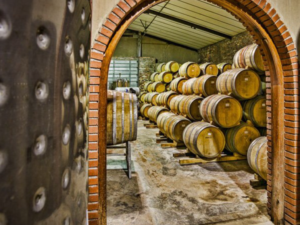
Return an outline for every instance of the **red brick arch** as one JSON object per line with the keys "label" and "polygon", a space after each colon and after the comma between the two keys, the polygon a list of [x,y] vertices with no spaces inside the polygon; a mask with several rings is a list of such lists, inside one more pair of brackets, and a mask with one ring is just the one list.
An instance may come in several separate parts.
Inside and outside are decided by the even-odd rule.
{"label": "red brick arch", "polygon": [[[264,60],[267,79],[267,115],[268,123],[267,127],[268,147],[268,203],[269,213],[276,224],[300,224],[300,149],[299,151],[300,141],[298,133],[299,121],[298,84],[298,54],[291,35],[274,8],[265,0],[207,0],[220,6],[232,14],[242,22],[259,46]],[[90,224],[106,224],[106,134],[106,95],[109,63],[118,42],[130,23],[142,13],[153,6],[166,0],[121,0],[110,13],[100,29],[91,51],[90,74],[90,87],[89,154],[90,159],[89,166],[89,192],[89,214]]]}

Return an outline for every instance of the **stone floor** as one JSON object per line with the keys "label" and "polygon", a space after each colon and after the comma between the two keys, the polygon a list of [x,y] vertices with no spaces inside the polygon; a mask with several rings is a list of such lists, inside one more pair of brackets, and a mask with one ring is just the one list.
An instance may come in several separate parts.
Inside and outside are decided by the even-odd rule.
{"label": "stone floor", "polygon": [[[267,200],[266,191],[263,189],[255,190],[249,184],[249,180],[253,178],[253,173],[248,166],[246,161],[239,161],[228,163],[211,163],[203,165],[180,166],[177,159],[173,157],[173,153],[180,151],[174,148],[164,149],[155,143],[156,134],[159,129],[146,129],[143,125],[146,121],[139,121],[139,127],[138,140],[132,143],[132,156],[135,171],[131,180],[128,179],[126,173],[122,170],[108,170],[108,225],[198,225],[202,224],[231,225],[245,225],[256,224],[265,225],[272,224],[268,218],[266,204]],[[118,163],[124,167],[124,161],[115,157],[110,157],[108,162],[113,162],[113,169]]]}

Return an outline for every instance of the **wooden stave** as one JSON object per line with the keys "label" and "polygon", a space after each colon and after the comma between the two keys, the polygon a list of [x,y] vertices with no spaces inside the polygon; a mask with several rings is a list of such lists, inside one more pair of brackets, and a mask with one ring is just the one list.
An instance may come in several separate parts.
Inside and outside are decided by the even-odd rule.
{"label": "wooden stave", "polygon": [[[184,117],[179,115],[175,115],[177,116],[171,117],[168,119],[166,121],[164,125],[164,129],[166,132],[167,137],[174,141],[179,142],[183,142],[183,134],[184,130],[183,125],[184,125],[185,128],[188,124],[192,122],[190,121]],[[179,128],[181,134],[180,137],[176,137],[175,134],[175,130],[177,129]],[[182,122],[183,124],[181,124]]]}
{"label": "wooden stave", "polygon": [[155,82],[159,81],[158,80],[158,77],[159,73],[157,72],[155,72],[151,74],[150,77],[150,81]]}
{"label": "wooden stave", "polygon": [[[171,72],[165,71],[161,73],[159,73],[157,82],[161,82],[166,84],[171,83],[173,79],[173,74]],[[171,81],[166,80],[165,78],[167,75],[172,77],[172,79],[169,80]]]}
{"label": "wooden stave", "polygon": [[171,91],[167,92],[164,93],[162,101],[163,101],[163,105],[167,108],[170,109],[170,101],[175,97],[179,95],[175,92]]}
{"label": "wooden stave", "polygon": [[149,116],[147,113],[145,116],[145,112],[144,109],[145,111],[147,107],[149,111],[150,106],[151,107],[153,106],[150,104],[145,104],[140,108],[140,112],[142,115],[143,116],[146,118],[149,118]]}
{"label": "wooden stave", "polygon": [[156,92],[152,92],[147,94],[146,94],[145,98],[145,102],[153,105],[156,105],[156,99],[159,94]]}
{"label": "wooden stave", "polygon": [[167,113],[160,114],[157,119],[157,123],[158,127],[163,134],[167,133],[166,132],[164,129],[164,127],[165,121],[170,117],[175,116],[177,115],[171,112],[165,112]]}
{"label": "wooden stave", "polygon": [[114,91],[108,90],[107,95],[108,93],[108,111],[107,116],[108,120],[107,127],[107,144],[110,145],[120,144],[128,141],[132,141],[136,140],[137,136],[137,127],[138,111],[137,104],[138,100],[136,95],[128,93]]}
{"label": "wooden stave", "polygon": [[181,77],[177,78],[176,78],[172,81],[170,87],[171,85],[171,90],[178,93],[182,94],[182,87],[183,85],[187,80],[188,79]]}
{"label": "wooden stave", "polygon": [[243,107],[243,117],[245,120],[249,120],[257,127],[262,127],[262,128],[266,127],[267,123],[266,119],[265,122],[262,124],[258,122],[254,116],[254,110],[255,104],[259,102],[261,100],[265,100],[264,106],[263,106],[265,109],[262,113],[264,115],[266,115],[266,98],[265,96],[257,96],[256,98],[252,99],[249,100],[244,102]]}
{"label": "wooden stave", "polygon": [[170,110],[173,112],[177,114],[180,114],[179,107],[180,103],[184,98],[186,96],[180,95],[179,95],[175,97],[171,100],[170,105]]}
{"label": "wooden stave", "polygon": [[[202,74],[207,75],[205,74],[217,76],[219,72],[219,71],[217,67],[218,66],[210,62],[207,62],[199,65],[202,72]],[[211,74],[207,72],[207,67],[209,67],[209,66],[214,68],[215,72],[214,74]]]}
{"label": "wooden stave", "polygon": [[162,113],[170,111],[166,109],[166,108],[158,106],[154,106],[150,107],[150,108],[148,112],[149,116],[149,120],[156,123],[157,121],[158,116]]}
{"label": "wooden stave", "polygon": [[223,62],[225,63],[221,63],[217,64],[217,68],[219,69],[219,74],[226,72],[227,70],[231,70],[232,69],[232,65],[229,63]]}
{"label": "wooden stave", "polygon": [[[238,78],[238,76],[245,72],[250,72],[254,74],[259,81],[260,79],[258,75],[255,71],[253,71],[246,69],[240,68],[235,69],[229,70],[221,74],[217,79],[216,86],[218,91],[222,94],[229,95],[229,94],[236,98],[240,100],[246,100],[254,98],[259,94],[261,88],[259,83],[256,89],[256,92],[251,96],[245,97],[247,96],[242,96],[243,93],[239,93],[237,89],[238,85],[236,85],[236,81]],[[253,89],[252,87],[251,90]]]}
{"label": "wooden stave", "polygon": [[[184,115],[189,119],[193,121],[198,121],[202,120],[202,118],[200,114],[199,107],[203,98],[198,96],[186,96],[179,102],[179,106],[178,104],[180,114]],[[192,104],[194,104],[196,100],[201,102],[198,105],[198,111],[199,115],[192,115],[191,108]]]}
{"label": "wooden stave", "polygon": [[152,92],[152,87],[151,87],[154,82],[150,81],[149,81],[145,83],[144,86],[144,90],[147,92]]}
{"label": "wooden stave", "polygon": [[166,71],[165,70],[165,68],[166,64],[164,63],[159,63],[161,64],[157,65],[156,71],[159,73]]}
{"label": "wooden stave", "polygon": [[192,66],[196,66],[194,67],[198,66],[198,64],[193,62],[187,62],[183,64],[179,69],[179,73],[180,77],[183,77],[188,79],[190,78],[199,77],[201,74],[201,70],[199,70],[199,73],[194,73],[197,75],[193,75],[193,76],[187,72],[189,67]]}
{"label": "wooden stave", "polygon": [[[258,52],[259,51],[259,46],[256,44],[251,44],[253,45],[249,45],[247,49],[244,53],[245,66],[254,70],[258,71],[260,73],[266,72],[265,71],[263,67],[263,63],[261,68],[259,67],[257,61],[255,59],[255,54],[257,53],[261,56],[260,52]],[[261,62],[263,61],[261,57],[261,61]]]}
{"label": "wooden stave", "polygon": [[[173,73],[179,72],[178,71],[180,67],[178,63],[174,61],[169,61],[167,64],[166,62],[165,71]],[[177,64],[178,69],[172,70],[172,68],[173,64]]]}
{"label": "wooden stave", "polygon": [[[250,125],[246,123],[241,123],[240,125],[232,128],[225,131],[226,145],[226,149],[233,153],[236,153],[242,155],[247,155],[247,151],[252,141],[259,137],[260,137],[260,132],[252,125]],[[255,133],[256,131],[256,138],[255,136],[253,140],[250,139],[250,142],[248,146],[244,148],[247,148],[245,149],[237,149],[235,141],[237,134],[243,128],[253,129],[251,130]],[[245,141],[243,138],[243,143],[245,143]],[[239,140],[241,140],[240,138]]]}
{"label": "wooden stave", "polygon": [[[267,172],[268,168],[267,164],[267,148],[268,146],[267,141],[268,141],[266,136],[262,136],[254,140],[250,145],[248,149],[247,156],[247,160],[249,165],[253,171],[254,171],[261,177],[265,180],[267,180]],[[258,158],[259,154],[261,157],[261,154],[265,154],[265,160],[261,159],[262,160],[266,162],[264,163],[263,168],[259,166],[258,165]],[[255,156],[254,161],[252,157],[254,154]],[[265,152],[260,152],[263,151]],[[256,153],[255,151],[256,149]]]}
{"label": "wooden stave", "polygon": [[186,95],[190,95],[194,94],[193,90],[193,86],[194,82],[199,78],[191,78],[189,79],[183,84],[182,89],[182,94]]}
{"label": "wooden stave", "polygon": [[164,89],[164,90],[159,92],[158,89],[159,84],[160,86],[164,86],[165,87],[165,85],[161,82],[153,82],[155,83],[151,84],[152,92],[157,92],[161,93],[165,91],[165,88]]}
{"label": "wooden stave", "polygon": [[208,83],[210,79],[213,79],[214,81],[215,86],[216,84],[217,77],[212,75],[204,75],[200,77],[194,82],[193,89],[193,93],[197,95],[201,95],[205,97],[207,97],[211,95],[219,93],[217,92],[217,88],[214,93],[208,93],[205,87],[207,81]]}
{"label": "wooden stave", "polygon": [[[201,157],[212,159],[220,156],[225,147],[225,138],[221,130],[217,127],[205,122],[194,122],[187,126],[183,134],[183,139],[186,146],[192,153]],[[223,138],[223,142],[222,146],[219,150],[215,155],[209,155],[211,156],[206,155],[199,151],[197,142],[200,134],[202,132],[208,128],[213,129],[217,129]],[[220,142],[219,138],[217,142]]]}
{"label": "wooden stave", "polygon": [[[235,126],[239,125],[240,122],[242,118],[242,108],[239,102],[235,99],[229,96],[225,95],[212,95],[207,97],[201,102],[200,107],[200,113],[202,117],[205,122],[213,122],[219,126],[223,128],[231,128]],[[227,125],[221,124],[219,120],[216,116],[216,110],[220,102],[226,99],[230,99],[230,100],[235,102],[237,105],[241,114],[237,119],[235,122],[230,125]],[[230,111],[227,112],[233,112],[236,110],[232,111],[228,110]]]}

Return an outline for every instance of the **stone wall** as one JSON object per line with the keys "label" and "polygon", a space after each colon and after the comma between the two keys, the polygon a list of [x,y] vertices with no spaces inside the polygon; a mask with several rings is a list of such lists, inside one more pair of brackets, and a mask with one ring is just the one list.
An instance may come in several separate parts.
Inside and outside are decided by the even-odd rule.
{"label": "stone wall", "polygon": [[233,58],[236,52],[240,49],[247,45],[249,45],[253,43],[253,39],[252,38],[248,32],[244,32],[235,36],[230,40],[227,39],[212,45],[203,48],[199,50],[200,59],[200,63],[211,62],[215,63],[216,64],[224,62],[231,63],[233,62]]}
{"label": "stone wall", "polygon": [[151,57],[140,57],[139,60],[139,85],[141,93],[143,90],[144,92],[144,83],[149,80],[150,75],[155,72],[156,59]]}

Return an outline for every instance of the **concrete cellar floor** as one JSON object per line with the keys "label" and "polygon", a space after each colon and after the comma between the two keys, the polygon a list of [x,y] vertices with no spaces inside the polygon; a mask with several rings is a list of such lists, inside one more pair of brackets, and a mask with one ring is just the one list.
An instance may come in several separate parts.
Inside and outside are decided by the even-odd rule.
{"label": "concrete cellar floor", "polygon": [[[273,224],[270,220],[267,214],[267,199],[266,190],[262,189],[257,190],[252,188],[249,184],[249,180],[253,178],[253,173],[245,161],[240,161],[224,163],[211,163],[199,165],[184,166],[180,166],[177,159],[173,157],[173,153],[183,151],[172,148],[162,149],[160,145],[155,143],[156,134],[159,129],[145,129],[144,124],[148,121],[139,121],[138,140],[132,143],[132,158],[134,166],[134,172],[131,180],[128,179],[126,173],[122,170],[108,170],[108,225],[198,225],[202,224],[231,225],[246,225],[250,224],[263,225]],[[124,166],[124,162],[122,158],[108,156],[108,167]]]}

